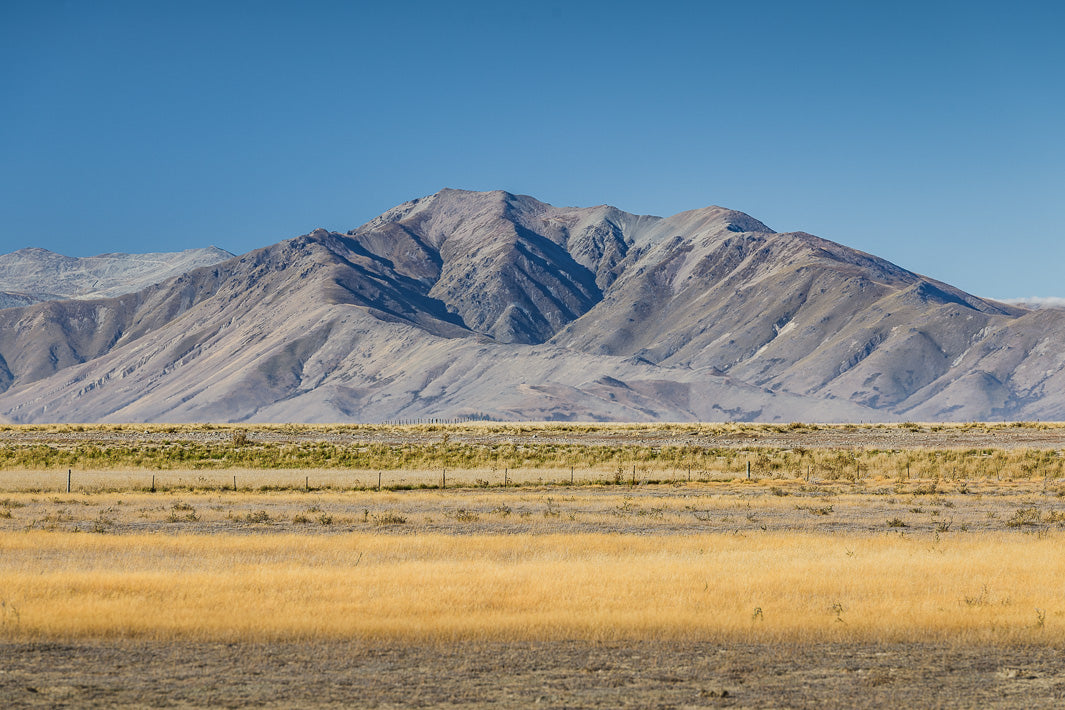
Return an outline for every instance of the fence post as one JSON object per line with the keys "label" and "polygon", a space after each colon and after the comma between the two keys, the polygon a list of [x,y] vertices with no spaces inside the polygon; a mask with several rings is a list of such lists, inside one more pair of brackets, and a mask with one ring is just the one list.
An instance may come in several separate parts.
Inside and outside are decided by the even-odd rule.
{"label": "fence post", "polygon": [[69,468],[68,470],[67,492],[70,493],[71,491],[71,471]]}
{"label": "fence post", "polygon": [[746,477],[749,481],[751,478],[751,465],[749,459],[746,463]]}

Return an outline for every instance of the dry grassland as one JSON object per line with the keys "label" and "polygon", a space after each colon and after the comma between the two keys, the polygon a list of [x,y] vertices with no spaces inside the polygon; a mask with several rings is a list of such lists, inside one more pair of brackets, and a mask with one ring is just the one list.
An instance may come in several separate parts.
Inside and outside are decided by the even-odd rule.
{"label": "dry grassland", "polygon": [[1062,537],[1058,532],[1038,538],[977,535],[935,542],[891,535],[851,537],[785,533],[651,537],[632,535],[390,535],[358,534],[322,537],[283,534],[264,536],[118,536],[31,532],[0,535],[0,636],[8,641],[119,638],[210,641],[263,641],[355,638],[410,642],[470,640],[526,640],[713,639],[737,642],[850,642],[1061,643],[1065,638],[1065,560],[1059,553]]}
{"label": "dry grassland", "polygon": [[1042,535],[1065,527],[1065,485],[1037,481],[945,483],[932,481],[865,480],[847,484],[780,480],[742,480],[644,485],[542,485],[384,490],[250,487],[235,491],[223,488],[139,490],[87,489],[67,493],[27,491],[4,493],[0,499],[0,531],[199,534],[260,534],[294,532],[305,535],[370,532],[400,535],[439,533],[452,535],[608,533],[650,535],[686,535],[706,533],[757,534],[767,532],[801,532],[859,536],[887,532],[904,535],[964,535],[979,532]]}
{"label": "dry grassland", "polygon": [[[822,446],[801,437],[848,436],[861,428],[696,426],[715,441],[677,442],[679,429],[551,425],[503,431],[500,424],[454,427],[376,427],[354,442],[352,428],[269,428],[211,428],[145,428],[131,441],[129,428],[17,428],[0,433],[8,456],[60,455],[99,464],[73,470],[68,494],[66,468],[30,466],[0,470],[0,657],[0,701],[11,704],[171,703],[132,671],[113,670],[128,695],[89,682],[71,686],[57,668],[86,677],[94,659],[126,668],[129,656],[174,655],[174,668],[150,671],[182,679],[209,659],[243,658],[231,673],[241,696],[207,678],[180,702],[194,705],[299,704],[461,705],[631,707],[916,704],[1023,706],[1065,700],[1065,555],[1065,482],[1059,446],[1032,446],[1027,434],[1061,438],[1060,427],[878,427],[876,436],[1018,436],[1022,445],[983,449],[921,445],[866,448]],[[281,691],[249,682],[266,668],[286,679],[283,658],[303,658],[306,670]],[[360,689],[355,697],[321,685],[317,694],[302,690],[315,672]],[[405,465],[350,467],[344,461],[399,451]],[[203,458],[147,466],[176,446]],[[273,466],[284,451],[312,467]],[[369,663],[370,676],[349,669],[350,663]]]}
{"label": "dry grassland", "polygon": [[865,480],[844,485],[744,479],[733,482],[386,491],[198,490],[6,494],[0,501],[0,635],[7,640],[109,638],[261,641],[321,638],[375,638],[401,642],[433,640],[511,640],[722,639],[749,642],[916,642],[1061,644],[1065,639],[1065,559],[1055,553],[1065,534],[1065,502],[1060,489],[1037,482],[946,484]]}
{"label": "dry grassland", "polygon": [[[395,487],[440,485],[448,471],[473,484],[501,485],[509,480],[611,482],[728,479],[745,472],[749,464],[756,477],[853,480],[869,477],[954,480],[1060,478],[1065,476],[1065,424],[877,425],[763,425],[741,424],[609,425],[480,423],[455,426],[307,426],[257,425],[253,427],[198,425],[0,426],[0,471],[39,471],[58,479],[66,470],[158,474],[179,485],[188,485],[194,472],[221,486],[245,469],[276,471],[290,486],[301,471],[331,472],[339,487],[370,487],[381,474]],[[140,476],[139,485],[150,486],[150,478]]]}

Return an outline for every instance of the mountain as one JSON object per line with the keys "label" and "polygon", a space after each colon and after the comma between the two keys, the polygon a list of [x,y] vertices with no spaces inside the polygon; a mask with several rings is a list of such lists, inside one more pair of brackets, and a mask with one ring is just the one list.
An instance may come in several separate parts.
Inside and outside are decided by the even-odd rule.
{"label": "mountain", "polygon": [[979,298],[869,255],[804,233],[778,233],[746,214],[714,206],[663,218],[628,214],[612,207],[560,208],[510,193],[447,190],[401,205],[347,234],[319,230],[112,298],[54,301],[0,311],[0,415],[14,421],[361,421],[470,416],[504,419],[851,421],[1065,418],[1065,310],[1034,310]]}
{"label": "mountain", "polygon": [[136,291],[199,267],[212,265],[233,257],[230,253],[216,247],[209,247],[168,253],[126,254],[121,253],[105,254],[89,257],[69,257],[40,248],[27,248],[0,256],[0,308],[17,307],[39,302],[74,298],[83,299],[113,297]]}

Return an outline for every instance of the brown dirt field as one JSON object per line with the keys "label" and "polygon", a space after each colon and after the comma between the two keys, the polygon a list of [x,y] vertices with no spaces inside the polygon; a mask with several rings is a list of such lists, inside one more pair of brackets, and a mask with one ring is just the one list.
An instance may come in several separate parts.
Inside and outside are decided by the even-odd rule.
{"label": "brown dirt field", "polygon": [[577,643],[456,644],[443,647],[377,646],[354,643],[302,644],[105,643],[0,645],[0,704],[9,707],[299,707],[434,708],[460,707],[671,708],[721,707],[740,708],[956,707],[973,708],[1023,708],[1060,706],[1065,699],[1065,663],[1060,650],[1043,647],[1002,648],[876,645],[823,645],[786,648],[760,645],[716,645],[712,643],[661,643],[651,641],[629,645]]}

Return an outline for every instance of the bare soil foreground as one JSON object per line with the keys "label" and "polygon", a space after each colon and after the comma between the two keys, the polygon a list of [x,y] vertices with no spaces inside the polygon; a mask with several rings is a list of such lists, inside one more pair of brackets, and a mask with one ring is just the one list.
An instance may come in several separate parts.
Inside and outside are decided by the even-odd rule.
{"label": "bare soil foreground", "polygon": [[1065,697],[1065,426],[1044,424],[886,425],[534,425],[476,424],[401,426],[106,426],[0,427],[0,707],[554,707],[577,708],[796,707],[1059,707]]}
{"label": "bare soil foreground", "polygon": [[249,644],[151,643],[147,642],[0,644],[0,703],[7,707],[355,707],[376,708],[475,707],[654,708],[793,708],[916,707],[1009,708],[1060,707],[1065,698],[1065,667],[1059,650],[1045,647],[998,647],[923,645],[749,645],[642,641],[622,645],[573,642],[460,643],[440,647],[346,642]]}

